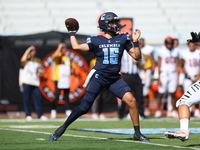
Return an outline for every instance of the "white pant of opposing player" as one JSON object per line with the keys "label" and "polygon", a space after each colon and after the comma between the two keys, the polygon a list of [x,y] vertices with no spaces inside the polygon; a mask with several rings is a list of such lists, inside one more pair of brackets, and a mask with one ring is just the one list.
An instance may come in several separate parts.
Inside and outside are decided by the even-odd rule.
{"label": "white pant of opposing player", "polygon": [[163,93],[167,92],[170,93],[174,93],[176,91],[177,85],[177,77],[178,77],[176,72],[171,72],[167,73],[165,72],[161,72],[160,76],[160,80],[162,84],[162,85],[159,86],[158,91],[159,93]]}
{"label": "white pant of opposing player", "polygon": [[149,93],[149,88],[151,83],[152,73],[151,69],[147,69],[147,70],[143,72],[141,76],[143,84],[144,84],[143,87],[143,96],[147,96]]}
{"label": "white pant of opposing player", "polygon": [[188,106],[189,107],[190,107],[196,104],[200,103],[200,80],[198,80],[198,81],[191,85],[188,89],[183,95],[176,103],[176,107],[177,107],[182,104],[184,104]]}

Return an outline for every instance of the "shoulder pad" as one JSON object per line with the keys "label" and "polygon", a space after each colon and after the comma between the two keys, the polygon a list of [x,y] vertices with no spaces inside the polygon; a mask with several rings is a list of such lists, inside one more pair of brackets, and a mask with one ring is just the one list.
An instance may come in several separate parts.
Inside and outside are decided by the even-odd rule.
{"label": "shoulder pad", "polygon": [[99,36],[100,35],[91,35],[87,37],[86,42],[87,43],[91,43],[92,39],[93,39]]}
{"label": "shoulder pad", "polygon": [[131,39],[129,34],[127,34],[127,40],[130,40]]}
{"label": "shoulder pad", "polygon": [[122,35],[127,35],[126,39],[129,40],[131,39],[129,34],[126,32],[122,32],[117,34],[124,36]]}

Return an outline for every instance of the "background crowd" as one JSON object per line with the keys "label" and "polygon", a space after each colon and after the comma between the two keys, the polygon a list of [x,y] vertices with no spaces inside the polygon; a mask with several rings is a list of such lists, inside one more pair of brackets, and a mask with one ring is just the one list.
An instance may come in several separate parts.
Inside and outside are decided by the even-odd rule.
{"label": "background crowd", "polygon": [[[128,84],[131,88],[133,94],[137,100],[137,103],[139,110],[140,119],[144,119],[151,115],[157,118],[164,116],[175,118],[178,118],[178,115],[176,106],[176,102],[182,95],[187,88],[199,79],[200,75],[200,61],[199,56],[200,48],[200,44],[189,43],[184,47],[179,47],[179,40],[168,35],[163,41],[163,45],[159,47],[152,46],[146,43],[144,38],[139,38],[139,44],[142,54],[142,60],[140,61],[133,60],[125,51],[122,58],[122,67],[120,73],[122,77]],[[23,86],[22,91],[23,92],[24,108],[27,120],[32,120],[31,113],[30,98],[32,93],[35,109],[39,118],[44,121],[48,118],[43,115],[41,98],[41,94],[38,87],[43,74],[43,70],[41,67],[39,58],[34,57],[37,49],[33,46],[30,46],[25,52],[21,59],[21,62],[24,68],[22,79]],[[50,118],[56,118],[56,107],[59,103],[59,98],[65,101],[64,105],[66,117],[71,113],[71,104],[69,101],[70,76],[73,72],[72,62],[69,56],[65,55],[66,51],[66,44],[60,43],[55,51],[52,55],[53,62],[52,73],[52,80],[55,84],[55,89],[54,98],[52,105]],[[106,96],[106,90],[103,90],[99,96],[96,99],[91,109],[91,117],[94,119],[105,119],[103,108],[105,104],[104,99]],[[118,106],[118,111],[117,109],[119,119],[130,119],[130,116],[128,112],[128,108],[124,102],[117,98],[116,99]],[[200,117],[199,103],[190,109],[192,117]],[[89,64],[91,70],[96,61],[94,57]],[[62,90],[63,94],[61,96],[60,94]],[[31,81],[31,84],[26,82]]]}

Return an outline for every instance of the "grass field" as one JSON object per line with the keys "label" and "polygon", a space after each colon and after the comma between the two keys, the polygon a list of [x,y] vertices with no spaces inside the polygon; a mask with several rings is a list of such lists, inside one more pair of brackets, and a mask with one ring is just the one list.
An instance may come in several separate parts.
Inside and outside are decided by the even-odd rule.
{"label": "grass field", "polygon": [[[0,150],[28,150],[32,149],[43,150],[60,150],[64,149],[81,150],[143,150],[163,150],[186,149],[200,149],[200,135],[194,133],[190,135],[190,140],[183,142],[177,139],[169,139],[165,138],[163,134],[150,134],[146,135],[150,140],[150,142],[133,141],[133,135],[124,135],[112,134],[96,132],[89,132],[72,130],[70,129],[97,128],[110,128],[114,129],[123,128],[132,128],[131,121],[129,120],[119,120],[115,117],[107,118],[103,121],[96,121],[92,120],[88,117],[82,117],[76,121],[69,126],[68,130],[56,141],[48,141],[49,136],[58,126],[62,125],[65,119],[64,118],[60,118],[53,120],[46,121],[42,121],[35,119],[29,122],[22,118],[12,119],[0,118]],[[174,119],[168,118],[163,117],[158,119],[151,118],[145,119],[140,121],[141,125],[140,124],[141,128],[161,128],[178,128],[179,124],[178,119]],[[190,127],[200,127],[200,119],[196,119],[192,118],[190,122]]]}

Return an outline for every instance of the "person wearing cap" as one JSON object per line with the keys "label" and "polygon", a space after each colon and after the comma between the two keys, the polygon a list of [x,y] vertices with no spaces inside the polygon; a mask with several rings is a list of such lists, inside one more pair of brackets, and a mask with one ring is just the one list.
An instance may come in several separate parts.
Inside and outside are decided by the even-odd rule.
{"label": "person wearing cap", "polygon": [[173,37],[167,36],[164,41],[164,45],[159,49],[158,50],[158,73],[159,77],[158,82],[159,86],[158,90],[157,109],[155,113],[155,117],[158,118],[162,116],[162,99],[164,96],[164,94],[168,94],[170,96],[171,100],[172,111],[171,112],[169,116],[175,118],[179,117],[178,116],[175,104],[176,104],[176,99],[175,92],[177,87],[178,73],[178,50],[173,48],[174,42]]}

